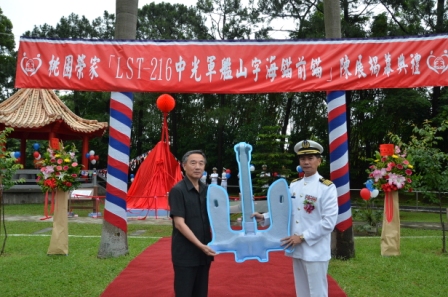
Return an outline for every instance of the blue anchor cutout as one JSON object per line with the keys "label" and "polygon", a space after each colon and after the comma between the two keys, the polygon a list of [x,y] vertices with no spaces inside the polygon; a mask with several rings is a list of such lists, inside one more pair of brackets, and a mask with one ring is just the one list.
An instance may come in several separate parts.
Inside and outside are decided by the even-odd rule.
{"label": "blue anchor cutout", "polygon": [[[230,209],[228,193],[221,186],[215,185],[209,185],[207,195],[207,206],[212,232],[212,241],[207,245],[218,253],[235,253],[235,261],[240,263],[250,259],[256,259],[261,262],[269,262],[268,252],[286,250],[281,245],[281,239],[290,235],[291,201],[287,183],[284,178],[276,181],[269,187],[267,195],[267,203],[271,224],[266,230],[258,230],[256,219],[250,217],[254,212],[253,196],[250,169],[250,165],[252,145],[242,142],[234,146],[236,154],[240,175],[240,180],[242,215],[242,231],[231,230],[229,213]],[[293,248],[285,251],[292,252]]]}

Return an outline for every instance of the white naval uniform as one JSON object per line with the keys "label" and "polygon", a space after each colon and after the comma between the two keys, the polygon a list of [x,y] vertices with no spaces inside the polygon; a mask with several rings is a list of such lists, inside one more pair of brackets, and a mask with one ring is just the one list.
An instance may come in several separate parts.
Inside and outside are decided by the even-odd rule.
{"label": "white naval uniform", "polygon": [[[291,235],[303,235],[305,241],[295,246],[293,253],[284,253],[288,256],[293,257],[293,264],[296,290],[297,296],[306,297],[310,296],[315,297],[321,297],[328,296],[327,271],[329,261],[331,257],[331,235],[336,223],[338,212],[337,193],[335,185],[316,173],[310,177],[306,177],[293,181],[290,186],[290,191],[292,204],[291,223]],[[309,214],[305,209],[305,200],[312,201],[314,208]],[[264,225],[269,224],[269,214],[266,212]],[[306,286],[310,290],[303,290]]]}
{"label": "white naval uniform", "polygon": [[210,173],[211,184],[216,184],[216,185],[218,184],[218,180],[219,174],[217,173],[212,173],[211,175]]}
{"label": "white naval uniform", "polygon": [[221,181],[221,185],[226,191],[227,189],[227,173],[222,173]]}

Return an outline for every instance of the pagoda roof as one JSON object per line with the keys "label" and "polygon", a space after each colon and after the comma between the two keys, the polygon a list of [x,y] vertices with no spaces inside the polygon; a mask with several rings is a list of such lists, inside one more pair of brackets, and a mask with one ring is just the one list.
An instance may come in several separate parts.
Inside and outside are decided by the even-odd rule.
{"label": "pagoda roof", "polygon": [[52,90],[44,89],[29,89],[25,88],[21,89],[6,100],[0,103],[0,128],[8,127],[15,128],[9,137],[14,138],[39,139],[48,140],[49,134],[54,133],[55,137],[65,140],[81,139],[86,136],[89,138],[100,137],[104,134],[108,126],[108,122],[99,122],[96,120],[90,120],[84,119],[78,116],[70,110]]}

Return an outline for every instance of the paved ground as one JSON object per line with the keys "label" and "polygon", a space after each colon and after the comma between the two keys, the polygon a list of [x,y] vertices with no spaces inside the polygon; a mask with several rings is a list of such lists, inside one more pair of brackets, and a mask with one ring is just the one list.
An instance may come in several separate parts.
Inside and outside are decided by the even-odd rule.
{"label": "paved ground", "polygon": [[[156,218],[153,216],[149,216],[144,219],[140,219],[132,217],[128,217],[128,224],[141,224],[164,225],[171,225],[171,219],[165,215],[163,216],[159,216]],[[401,225],[402,228],[418,228],[436,230],[442,229],[440,223],[431,223],[409,222],[402,222]],[[17,216],[5,215],[5,221],[26,221],[35,222],[52,221],[52,219],[45,220],[41,220],[44,216]],[[78,223],[85,223],[102,224],[103,222],[102,216],[98,218],[84,217],[69,217],[69,222]],[[448,229],[448,225],[444,228]]]}
{"label": "paved ground", "polygon": [[[163,215],[156,216],[147,216],[144,220],[142,216],[138,217],[134,217],[128,216],[128,224],[141,224],[164,225],[171,225],[172,221],[166,213],[163,213]],[[402,222],[400,227],[407,228],[417,228],[437,230],[442,229],[439,222],[431,223],[409,222]],[[5,221],[32,221],[37,222],[48,221],[52,222],[52,219],[45,220],[41,220],[44,216],[13,216],[5,214]],[[69,217],[69,222],[78,223],[85,223],[102,224],[103,222],[102,217],[95,218],[89,217]],[[267,210],[266,201],[255,201],[254,206],[255,210],[259,212],[266,212]],[[231,201],[230,204],[230,213],[237,213],[241,212],[240,203],[239,201]],[[444,227],[448,230],[448,224]]]}

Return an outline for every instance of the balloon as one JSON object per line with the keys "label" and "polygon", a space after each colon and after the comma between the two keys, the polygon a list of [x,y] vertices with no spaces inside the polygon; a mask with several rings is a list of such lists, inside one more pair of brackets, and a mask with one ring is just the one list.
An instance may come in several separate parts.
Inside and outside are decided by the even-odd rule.
{"label": "balloon", "polygon": [[231,174],[230,173],[226,173],[226,177],[228,180],[231,176]]}
{"label": "balloon", "polygon": [[14,152],[14,157],[18,159],[19,157],[20,159],[21,153],[20,152]]}
{"label": "balloon", "polygon": [[366,187],[370,190],[368,191],[373,191],[374,189],[373,182],[374,181],[370,179],[366,181],[365,183]]}
{"label": "balloon", "polygon": [[95,155],[95,151],[94,150],[90,150],[89,154],[92,156]]}
{"label": "balloon", "polygon": [[15,158],[15,152],[11,152],[10,155],[12,158]]}
{"label": "balloon", "polygon": [[85,155],[88,160],[90,156],[90,154],[89,153],[85,153],[87,154]]}
{"label": "balloon", "polygon": [[175,106],[175,101],[173,97],[167,94],[163,94],[159,96],[156,102],[158,109],[164,113],[167,113],[171,111]]}
{"label": "balloon", "polygon": [[94,155],[91,155],[89,156],[89,160],[92,160],[90,161],[94,160],[95,155],[94,157]]}
{"label": "balloon", "polygon": [[225,173],[226,172],[227,173],[231,173],[231,170],[230,169],[226,169]]}
{"label": "balloon", "polygon": [[250,170],[251,172],[255,171],[255,166],[254,165],[250,165]]}
{"label": "balloon", "polygon": [[133,182],[134,180],[134,178],[131,178],[130,181]]}
{"label": "balloon", "polygon": [[134,178],[134,174],[130,174],[130,177],[133,178]]}
{"label": "balloon", "polygon": [[92,159],[91,162],[94,166],[96,164],[96,160],[94,159]]}
{"label": "balloon", "polygon": [[360,194],[361,198],[367,201],[368,200],[370,199],[371,195],[371,194],[368,188],[363,188],[362,190],[361,188]]}
{"label": "balloon", "polygon": [[203,176],[207,176],[207,172],[205,170],[203,173]]}
{"label": "balloon", "polygon": [[375,190],[371,191],[371,198],[376,198],[378,196],[379,192],[379,190],[377,189],[373,189]]}
{"label": "balloon", "polygon": [[95,155],[94,157],[97,162],[99,159],[99,155]]}
{"label": "balloon", "polygon": [[300,165],[296,167],[296,169],[298,173],[302,173],[303,171],[302,167]]}
{"label": "balloon", "polygon": [[40,147],[39,143],[34,143],[33,146],[34,150],[37,150],[35,151],[39,150]]}
{"label": "balloon", "polygon": [[277,177],[278,175],[277,171],[276,173],[275,171],[273,174],[274,177]]}

